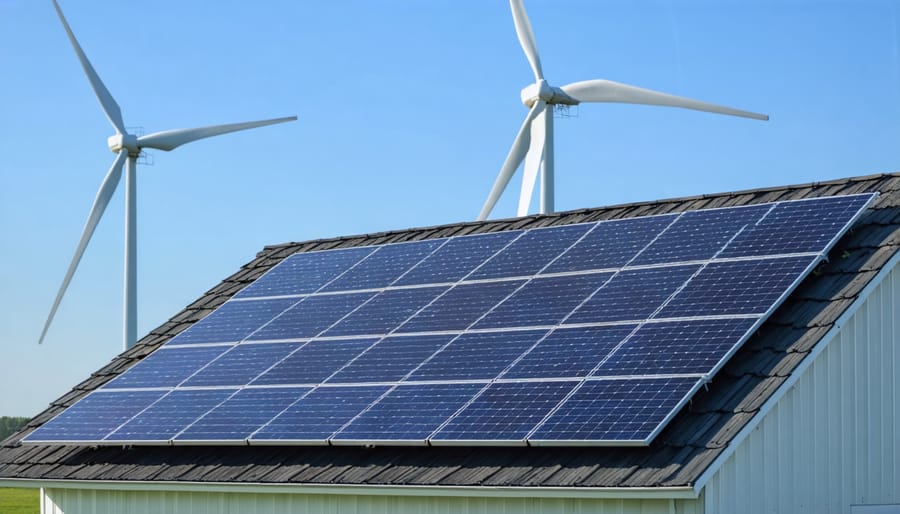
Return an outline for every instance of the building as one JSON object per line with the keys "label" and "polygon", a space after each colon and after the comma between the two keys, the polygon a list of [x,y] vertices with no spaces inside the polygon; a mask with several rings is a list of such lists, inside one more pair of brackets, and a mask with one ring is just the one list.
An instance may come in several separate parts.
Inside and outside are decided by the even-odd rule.
{"label": "building", "polygon": [[[730,513],[757,512],[873,513],[900,512],[900,329],[900,173],[584,210],[506,220],[452,225],[267,247],[251,262],[69,392],[0,447],[0,486],[41,487],[44,513],[193,512],[556,512]],[[284,258],[297,252],[488,232],[863,192],[880,192],[880,196],[830,252],[828,261],[814,271],[727,363],[708,386],[691,400],[648,447],[402,447],[154,446],[110,447],[22,445],[18,441],[81,397],[115,377],[204,316]]]}

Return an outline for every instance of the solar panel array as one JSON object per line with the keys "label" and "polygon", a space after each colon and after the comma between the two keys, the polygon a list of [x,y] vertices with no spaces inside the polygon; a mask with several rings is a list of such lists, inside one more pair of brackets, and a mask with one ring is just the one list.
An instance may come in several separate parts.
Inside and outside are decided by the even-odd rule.
{"label": "solar panel array", "polygon": [[227,302],[124,373],[82,399],[28,436],[25,442],[76,444],[458,444],[611,445],[648,444],[813,267],[870,202],[873,195],[851,195],[382,245],[301,253],[288,257]]}

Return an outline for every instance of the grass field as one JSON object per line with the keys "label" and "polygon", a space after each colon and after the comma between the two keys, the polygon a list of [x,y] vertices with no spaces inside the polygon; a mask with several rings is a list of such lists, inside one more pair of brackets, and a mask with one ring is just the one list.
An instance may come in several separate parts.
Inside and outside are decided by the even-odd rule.
{"label": "grass field", "polygon": [[39,514],[40,508],[39,489],[22,489],[0,488],[0,513],[7,514]]}

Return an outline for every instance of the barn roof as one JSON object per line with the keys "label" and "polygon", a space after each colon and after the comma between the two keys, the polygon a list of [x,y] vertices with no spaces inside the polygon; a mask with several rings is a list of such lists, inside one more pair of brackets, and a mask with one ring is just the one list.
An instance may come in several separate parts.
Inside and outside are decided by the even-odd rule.
{"label": "barn roof", "polygon": [[[504,220],[447,225],[265,247],[256,258],[60,398],[0,446],[0,479],[198,482],[205,483],[384,485],[409,486],[565,487],[690,487],[782,385],[900,248],[900,172],[806,184],[639,203]],[[119,375],[161,345],[202,318],[278,262],[296,252],[367,245],[640,216],[710,208],[876,191],[882,194],[832,250],[827,261],[819,266],[695,398],[684,408],[648,447],[598,447],[576,448],[520,447],[245,447],[185,446],[91,447],[18,444],[20,439],[86,394]]]}

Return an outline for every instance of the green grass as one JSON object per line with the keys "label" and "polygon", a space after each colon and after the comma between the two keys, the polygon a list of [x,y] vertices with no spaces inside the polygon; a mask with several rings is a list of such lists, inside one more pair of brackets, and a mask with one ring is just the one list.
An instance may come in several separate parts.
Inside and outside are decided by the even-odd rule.
{"label": "green grass", "polygon": [[0,513],[7,514],[39,514],[40,508],[39,489],[24,489],[0,488]]}

